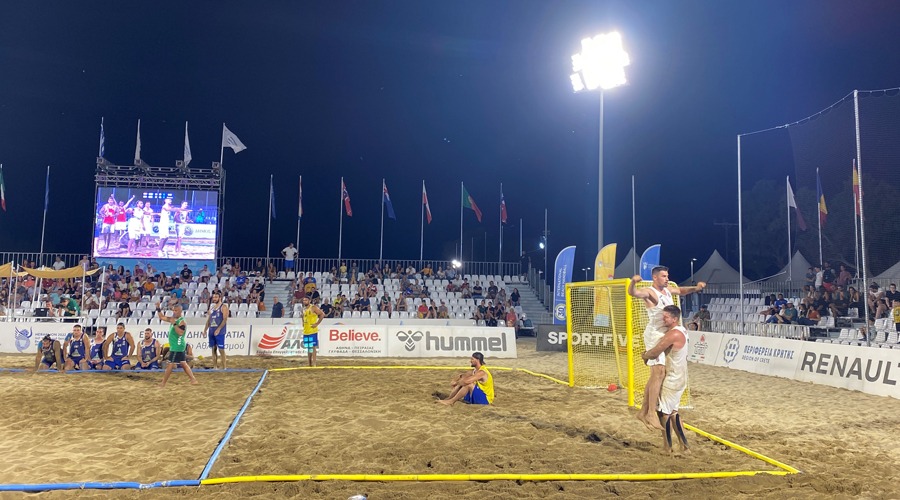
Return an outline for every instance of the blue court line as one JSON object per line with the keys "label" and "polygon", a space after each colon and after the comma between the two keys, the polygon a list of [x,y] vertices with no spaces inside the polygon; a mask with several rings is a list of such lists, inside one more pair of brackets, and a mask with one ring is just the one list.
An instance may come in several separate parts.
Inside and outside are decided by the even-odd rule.
{"label": "blue court line", "polygon": [[[153,372],[164,372],[164,369],[123,370],[114,370],[105,369],[101,370],[74,370],[64,372],[66,373],[130,373]],[[231,372],[264,372],[268,370],[264,369],[225,369],[219,370],[198,368],[191,370],[195,373],[208,373]],[[26,372],[26,369],[22,369],[0,368],[0,372]],[[39,370],[38,373],[58,373],[57,370]],[[172,370],[174,371],[184,371],[180,368]]]}
{"label": "blue court line", "polygon": [[134,482],[123,482],[103,483],[99,482],[65,483],[29,484],[18,484],[0,485],[0,491],[9,491],[32,492],[54,490],[85,489],[149,489],[163,487],[171,487],[200,486],[200,480],[174,480],[172,481],[164,481],[146,484]]}
{"label": "blue court line", "polygon": [[202,480],[207,479],[212,467],[226,444],[229,440],[240,419],[249,405],[252,398],[259,390],[268,373],[267,369],[261,377],[257,386],[248,397],[243,406],[235,418],[210,458],[207,464],[203,470],[199,479]]}

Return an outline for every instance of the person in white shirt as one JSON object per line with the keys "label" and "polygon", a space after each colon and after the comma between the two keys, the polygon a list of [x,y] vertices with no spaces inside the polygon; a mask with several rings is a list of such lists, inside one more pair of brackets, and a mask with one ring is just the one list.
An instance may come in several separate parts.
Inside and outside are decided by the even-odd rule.
{"label": "person in white shirt", "polygon": [[815,266],[815,288],[818,292],[823,285],[824,273],[823,269],[819,266]]}
{"label": "person in white shirt", "polygon": [[54,270],[61,270],[65,268],[65,263],[60,259],[62,258],[58,256],[52,267],[53,267]]}
{"label": "person in white shirt", "polygon": [[228,260],[221,268],[222,275],[225,277],[230,277],[231,273],[232,267],[230,260]]}
{"label": "person in white shirt", "polygon": [[294,270],[294,260],[298,252],[293,243],[290,243],[287,247],[282,250],[281,253],[285,260],[284,267],[285,267],[285,271],[289,272]]}
{"label": "person in white shirt", "polygon": [[207,277],[207,278],[211,276],[211,273],[207,265],[204,265],[200,272],[199,273],[200,278]]}
{"label": "person in white shirt", "polygon": [[406,274],[409,276],[414,276],[416,273],[415,269],[411,264],[406,270]]}

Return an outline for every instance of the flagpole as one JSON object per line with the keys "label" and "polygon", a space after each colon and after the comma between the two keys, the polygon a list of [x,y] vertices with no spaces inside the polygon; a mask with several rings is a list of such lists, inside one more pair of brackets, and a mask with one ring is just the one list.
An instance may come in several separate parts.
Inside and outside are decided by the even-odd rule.
{"label": "flagpole", "polygon": [[[823,263],[822,240],[821,217],[821,198],[823,195],[818,188],[817,190],[817,198],[816,202],[817,208],[818,233],[819,255],[819,265],[821,266]],[[817,187],[820,186],[819,172],[819,168],[816,169],[817,177]]]}
{"label": "flagpole", "polygon": [[[865,241],[864,208],[861,199],[864,193],[862,185],[862,168],[859,119],[858,90],[854,90],[854,103],[856,146],[857,172],[858,180],[860,220],[860,232],[861,250],[863,289],[868,290],[868,278],[866,266],[866,245]],[[866,322],[868,320],[870,311],[869,310],[868,301],[864,301]],[[870,345],[869,329],[866,329],[866,344]]]}
{"label": "flagpole", "polygon": [[381,267],[383,262],[383,239],[384,217],[384,192],[386,188],[385,179],[383,179],[382,197],[381,206],[381,231],[380,242],[379,263],[379,267]]}
{"label": "flagpole", "polygon": [[44,241],[46,221],[47,209],[47,202],[49,183],[49,179],[50,167],[48,164],[47,171],[47,179],[45,189],[45,203],[43,215],[42,233],[40,251],[40,261],[43,262],[43,255]]}
{"label": "flagpole", "polygon": [[637,273],[637,264],[636,253],[637,249],[636,244],[636,227],[635,204],[635,177],[633,174],[632,179],[632,210],[633,218],[632,216],[633,228],[633,274],[636,275]]}
{"label": "flagpole", "polygon": [[268,267],[269,264],[270,252],[271,225],[273,197],[273,174],[270,174],[270,189],[269,204],[268,225],[266,259],[266,266]]}
{"label": "flagpole", "polygon": [[[501,206],[500,229],[500,236],[498,262],[498,270],[502,276],[502,252],[503,234],[502,205]],[[503,201],[502,183],[501,182],[500,187],[501,200]]]}
{"label": "flagpole", "polygon": [[464,189],[464,185],[461,181],[461,199],[460,197],[461,202],[460,223],[460,243],[459,260],[462,261],[463,259],[463,202],[462,198]]}
{"label": "flagpole", "polygon": [[341,180],[340,209],[339,239],[338,267],[340,267],[342,244],[342,233],[343,211],[344,197],[343,193],[344,189],[344,182],[342,176]]}
{"label": "flagpole", "polygon": [[224,150],[225,144],[224,146],[225,134],[225,125],[223,121],[222,134],[222,138],[220,152],[220,160],[219,164],[221,169],[222,167],[224,155]]}
{"label": "flagpole", "polygon": [[520,217],[520,244],[519,255],[521,256],[523,249],[523,235],[522,220]]}
{"label": "flagpole", "polygon": [[[424,196],[421,204],[421,218],[420,241],[420,255],[419,268],[422,268],[424,240],[424,213],[425,209]],[[422,181],[423,191],[423,196],[425,192],[424,180]]]}
{"label": "flagpole", "polygon": [[[791,200],[787,199],[787,204],[786,208],[787,214],[787,229],[788,243],[789,265],[788,264],[789,279],[792,283],[792,258],[791,235],[791,229],[790,206],[790,201]],[[789,198],[790,194],[789,175],[786,178],[786,187],[788,192],[786,194]]]}
{"label": "flagpole", "polygon": [[300,238],[300,224],[302,217],[302,174],[299,178],[299,182],[300,190],[298,204],[298,218],[297,227],[296,244],[299,252]]}
{"label": "flagpole", "polygon": [[[855,247],[855,252],[854,256],[857,275],[858,277],[859,269],[859,225],[858,221],[859,203],[856,192],[854,192],[854,210],[853,214],[854,218]],[[856,169],[856,161],[854,158],[853,163],[854,172],[856,175],[858,181],[858,172]]]}

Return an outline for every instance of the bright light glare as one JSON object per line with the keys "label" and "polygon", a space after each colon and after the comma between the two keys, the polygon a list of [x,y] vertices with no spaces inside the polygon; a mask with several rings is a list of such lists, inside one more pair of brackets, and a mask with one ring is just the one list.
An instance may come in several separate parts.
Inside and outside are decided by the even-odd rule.
{"label": "bright light glare", "polygon": [[454,268],[459,268],[463,265],[462,264],[461,262],[457,260],[454,260],[450,263],[452,264]]}
{"label": "bright light glare", "polygon": [[539,248],[542,249],[544,249],[545,245],[544,242],[540,242],[539,244]]}
{"label": "bright light glare", "polygon": [[598,88],[609,89],[626,83],[624,68],[630,64],[628,54],[623,50],[621,35],[617,32],[598,35],[592,39],[589,38],[582,40],[582,52],[572,56],[574,74],[571,77],[573,88],[576,92],[584,89],[593,90]]}

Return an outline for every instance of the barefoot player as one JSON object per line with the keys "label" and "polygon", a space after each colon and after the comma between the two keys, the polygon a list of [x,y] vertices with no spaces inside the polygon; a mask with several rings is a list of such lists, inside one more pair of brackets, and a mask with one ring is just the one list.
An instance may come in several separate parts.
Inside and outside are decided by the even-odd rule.
{"label": "barefoot player", "polygon": [[187,218],[189,211],[187,201],[183,201],[180,207],[175,209],[174,219],[175,221],[176,241],[175,250],[176,254],[181,252],[181,245],[188,222]]}
{"label": "barefoot player", "polygon": [[198,382],[194,376],[190,367],[187,362],[185,351],[187,346],[185,337],[186,331],[186,323],[182,314],[182,305],[176,304],[173,308],[173,316],[169,317],[164,315],[160,308],[160,304],[157,302],[157,311],[159,319],[170,324],[168,342],[169,349],[165,372],[162,381],[158,386],[164,388],[176,364],[182,368],[191,381],[191,385],[197,385]]}
{"label": "barefoot player", "polygon": [[229,314],[228,306],[222,300],[222,293],[216,290],[212,295],[212,302],[202,334],[204,338],[209,334],[209,344],[212,351],[213,369],[217,369],[217,355],[221,353],[222,365],[222,369],[227,369],[225,347],[226,325]]}
{"label": "barefoot player", "polygon": [[[643,338],[645,347],[656,345],[666,330],[662,322],[662,315],[664,307],[675,304],[672,295],[687,295],[701,290],[705,287],[705,283],[701,282],[695,287],[688,287],[668,288],[668,268],[663,266],[656,266],[651,270],[652,282],[651,287],[636,289],[636,284],[642,281],[641,275],[634,275],[628,288],[628,294],[636,298],[643,299],[648,316],[647,326],[643,334]],[[641,421],[650,429],[663,429],[657,420],[649,417],[651,402],[658,400],[660,388],[665,374],[665,354],[661,353],[658,358],[651,359],[644,361],[650,368],[650,376],[645,387],[643,401],[637,417]]]}
{"label": "barefoot player", "polygon": [[131,334],[125,330],[125,324],[120,322],[116,327],[116,331],[106,339],[106,345],[103,352],[109,352],[109,356],[105,362],[105,368],[109,370],[131,370],[132,367],[130,359],[135,350],[136,344]]}
{"label": "barefoot player", "polygon": [[71,336],[65,342],[63,348],[63,352],[67,352],[67,358],[65,361],[65,368],[67,371],[74,370],[85,370],[89,369],[87,358],[89,354],[89,338],[84,333],[80,324],[74,324]]}
{"label": "barefoot player", "polygon": [[170,234],[169,229],[170,223],[169,214],[177,209],[171,205],[172,199],[170,198],[166,198],[163,205],[160,209],[159,214],[160,220],[158,226],[158,256],[168,258],[168,254],[165,247]]}
{"label": "barefoot player", "polygon": [[50,370],[55,364],[59,372],[64,372],[64,365],[61,346],[59,342],[51,339],[50,335],[46,335],[38,346],[38,350],[36,356],[35,371],[44,370]]}
{"label": "barefoot player", "polygon": [[159,362],[161,355],[161,345],[157,340],[153,338],[153,332],[151,328],[146,328],[144,332],[144,337],[138,346],[139,350],[139,358],[133,369],[136,370],[159,369]]}
{"label": "barefoot player", "polygon": [[307,349],[308,353],[308,362],[310,367],[316,366],[316,361],[318,342],[318,326],[325,317],[324,312],[317,306],[311,303],[309,295],[303,297],[302,301],[303,307],[302,315],[303,327],[303,347]]}
{"label": "barefoot player", "polygon": [[681,310],[677,306],[671,305],[663,309],[662,320],[666,332],[663,336],[653,347],[641,354],[644,361],[654,359],[665,351],[665,376],[658,399],[657,412],[659,422],[663,428],[664,446],[664,451],[668,453],[672,452],[672,440],[671,431],[674,427],[676,435],[680,441],[685,454],[691,454],[682,422],[678,413],[679,404],[683,393],[687,386],[687,351],[688,335],[685,329],[679,325]]}
{"label": "barefoot player", "polygon": [[490,405],[494,398],[493,378],[485,366],[483,354],[479,352],[474,352],[469,360],[473,369],[471,373],[466,372],[455,377],[451,383],[452,391],[447,399],[436,401],[449,407],[462,398],[465,403],[483,405]]}

